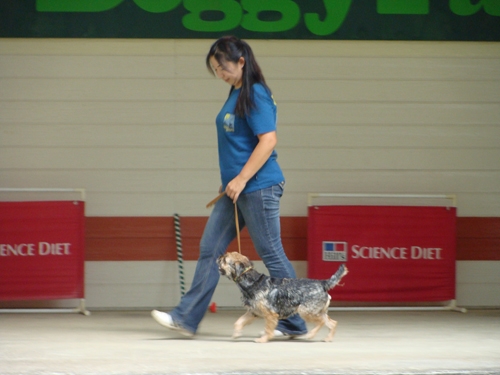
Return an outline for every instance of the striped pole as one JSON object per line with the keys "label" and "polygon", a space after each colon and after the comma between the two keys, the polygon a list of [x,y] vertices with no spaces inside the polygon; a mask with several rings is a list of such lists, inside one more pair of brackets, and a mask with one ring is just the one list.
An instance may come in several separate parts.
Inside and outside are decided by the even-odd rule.
{"label": "striped pole", "polygon": [[180,217],[176,212],[174,215],[174,224],[176,240],[177,255],[179,274],[181,296],[184,296],[185,292],[184,272],[183,261],[182,239],[181,236]]}

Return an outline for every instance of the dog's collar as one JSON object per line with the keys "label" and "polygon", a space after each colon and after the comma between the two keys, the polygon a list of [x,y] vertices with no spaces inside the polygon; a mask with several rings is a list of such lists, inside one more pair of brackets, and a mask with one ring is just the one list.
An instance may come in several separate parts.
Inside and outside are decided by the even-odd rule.
{"label": "dog's collar", "polygon": [[249,271],[253,269],[253,268],[254,267],[250,266],[246,268],[240,275],[235,278],[234,279],[235,282],[239,282],[242,276]]}

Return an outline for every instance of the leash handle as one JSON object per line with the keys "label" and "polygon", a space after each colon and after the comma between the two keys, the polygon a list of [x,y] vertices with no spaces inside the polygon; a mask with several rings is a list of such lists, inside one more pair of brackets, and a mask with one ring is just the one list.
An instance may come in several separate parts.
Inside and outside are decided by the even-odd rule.
{"label": "leash handle", "polygon": [[[235,220],[237,236],[238,248],[239,253],[241,254],[241,248],[240,231],[239,224],[237,207],[236,203],[234,203],[235,211]],[[209,202],[206,206],[206,208],[210,208],[212,206],[225,195],[225,192],[221,192],[218,196]]]}
{"label": "leash handle", "polygon": [[206,208],[210,208],[212,206],[225,195],[225,192],[221,192],[218,196],[209,202],[206,206]]}

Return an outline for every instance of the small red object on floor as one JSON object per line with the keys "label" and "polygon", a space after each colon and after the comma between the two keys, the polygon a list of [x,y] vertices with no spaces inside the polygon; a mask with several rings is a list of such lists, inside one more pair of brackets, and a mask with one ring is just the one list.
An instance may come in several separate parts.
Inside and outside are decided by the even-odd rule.
{"label": "small red object on floor", "polygon": [[209,311],[213,313],[215,313],[217,311],[217,307],[215,302],[212,302],[210,306],[209,307]]}

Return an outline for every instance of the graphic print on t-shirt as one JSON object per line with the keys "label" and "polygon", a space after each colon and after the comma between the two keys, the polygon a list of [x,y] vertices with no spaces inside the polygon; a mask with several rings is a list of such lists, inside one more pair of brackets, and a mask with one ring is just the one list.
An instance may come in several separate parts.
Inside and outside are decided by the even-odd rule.
{"label": "graphic print on t-shirt", "polygon": [[227,132],[233,132],[235,131],[234,127],[235,121],[235,116],[234,114],[226,113],[223,123],[224,129]]}

